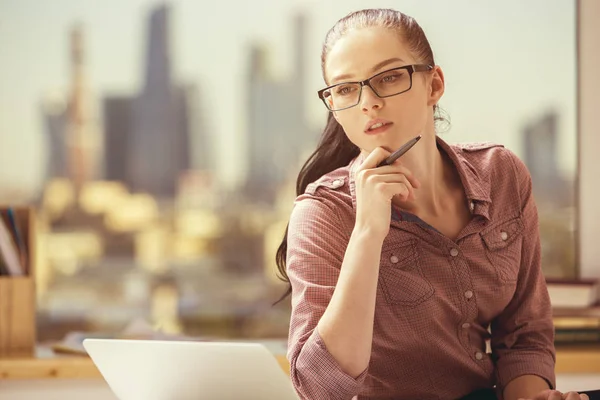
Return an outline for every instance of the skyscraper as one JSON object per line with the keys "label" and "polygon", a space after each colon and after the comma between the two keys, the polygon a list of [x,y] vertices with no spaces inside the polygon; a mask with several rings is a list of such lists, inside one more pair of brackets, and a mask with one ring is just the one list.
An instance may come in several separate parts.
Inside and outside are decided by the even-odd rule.
{"label": "skyscraper", "polygon": [[248,97],[247,102],[248,120],[249,166],[245,190],[248,196],[257,201],[272,202],[277,189],[290,175],[298,163],[298,157],[306,148],[314,145],[315,136],[307,126],[303,96],[305,81],[304,63],[306,18],[303,14],[295,15],[293,27],[294,68],[290,77],[283,81],[277,81],[268,75],[265,59],[265,50],[257,46],[251,47],[248,81]]}
{"label": "skyscraper", "polygon": [[85,47],[83,26],[75,24],[69,33],[70,44],[69,49],[70,85],[66,94],[59,97],[55,96],[49,96],[42,101],[42,112],[49,145],[46,179],[65,177],[70,179],[77,190],[86,182],[99,176],[99,160],[100,146],[98,133],[92,121],[89,103],[90,99],[87,87],[87,77],[85,71]]}
{"label": "skyscraper", "polygon": [[524,127],[523,132],[524,161],[530,172],[532,178],[534,193],[539,201],[543,203],[551,203],[556,206],[568,205],[572,203],[572,182],[567,181],[560,173],[558,166],[558,114],[554,112],[548,112]]}
{"label": "skyscraper", "polygon": [[64,101],[54,96],[47,96],[42,102],[42,112],[43,122],[47,137],[48,149],[48,154],[45,180],[49,180],[55,178],[67,178],[67,152],[65,138],[67,128],[68,118],[66,110],[66,105]]}
{"label": "skyscraper", "polygon": [[98,168],[99,144],[97,134],[91,123],[89,104],[89,94],[87,90],[87,80],[84,63],[85,47],[82,25],[75,25],[70,33],[70,50],[71,84],[68,111],[68,121],[66,134],[67,162],[68,175],[76,189],[80,188],[85,182],[98,177]]}
{"label": "skyscraper", "polygon": [[124,182],[131,188],[131,183],[127,171],[127,161],[130,150],[129,145],[129,137],[132,131],[133,104],[134,100],[132,97],[122,96],[113,96],[104,98],[103,105],[104,133],[105,163],[105,179]]}
{"label": "skyscraper", "polygon": [[172,197],[175,193],[179,174],[190,167],[189,156],[189,128],[187,118],[185,93],[174,87],[171,71],[171,58],[169,36],[169,8],[164,4],[151,11],[149,25],[145,67],[144,85],[142,91],[133,103],[132,129],[128,142],[128,157],[127,161],[128,179],[134,191],[146,192],[158,197]]}

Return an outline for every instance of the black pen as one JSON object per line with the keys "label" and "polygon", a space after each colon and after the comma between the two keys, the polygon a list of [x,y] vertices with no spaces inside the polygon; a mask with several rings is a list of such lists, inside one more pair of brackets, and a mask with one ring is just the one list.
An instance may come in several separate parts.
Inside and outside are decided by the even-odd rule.
{"label": "black pen", "polygon": [[418,134],[418,136],[412,139],[402,146],[383,161],[376,166],[379,167],[393,164],[395,161],[409,150],[420,140],[422,136]]}

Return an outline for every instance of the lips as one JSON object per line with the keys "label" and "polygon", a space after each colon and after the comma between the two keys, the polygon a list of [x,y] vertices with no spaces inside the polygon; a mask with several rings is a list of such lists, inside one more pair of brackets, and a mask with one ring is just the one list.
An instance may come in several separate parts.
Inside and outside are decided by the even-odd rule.
{"label": "lips", "polygon": [[366,124],[364,132],[367,133],[372,133],[376,131],[380,130],[385,127],[392,124],[392,123],[393,122],[382,119],[375,119],[371,120]]}

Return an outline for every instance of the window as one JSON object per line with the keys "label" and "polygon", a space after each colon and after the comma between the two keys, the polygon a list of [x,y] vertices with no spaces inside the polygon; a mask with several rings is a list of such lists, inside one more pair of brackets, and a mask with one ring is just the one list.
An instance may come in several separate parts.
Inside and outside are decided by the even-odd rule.
{"label": "window", "polygon": [[[0,6],[0,14],[8,17],[0,27],[0,62],[4,67],[0,79],[0,160],[11,167],[0,170],[0,201],[22,200],[39,208],[38,324],[40,340],[59,339],[72,330],[119,331],[138,318],[168,333],[226,337],[286,337],[290,306],[270,306],[286,288],[275,277],[273,257],[289,218],[297,171],[316,143],[327,116],[315,91],[321,87],[320,47],[326,31],[342,15],[365,6],[361,0],[317,2],[315,8],[299,1],[268,3],[270,7],[252,7],[253,19],[240,3],[239,12],[231,13],[226,3],[211,4],[214,18],[197,20],[206,13],[203,5],[192,0],[175,1],[172,5],[143,5],[126,0],[113,7],[102,3],[82,5],[63,0],[41,5],[28,0]],[[577,69],[576,1],[442,2],[431,0],[408,3],[402,10],[420,22],[446,75],[447,87],[441,105],[451,119],[450,130],[439,133],[449,142],[492,141],[504,144],[524,159],[532,174],[540,213],[544,274],[557,277],[598,276],[594,261],[600,259],[600,247],[595,244],[600,214],[591,204],[600,194],[594,181],[600,173],[599,158],[593,153],[600,145],[594,131],[597,77],[592,71],[599,62],[596,52],[598,29],[589,18],[599,12],[595,0],[581,0],[580,64]],[[369,7],[398,7],[397,1],[370,1]]]}

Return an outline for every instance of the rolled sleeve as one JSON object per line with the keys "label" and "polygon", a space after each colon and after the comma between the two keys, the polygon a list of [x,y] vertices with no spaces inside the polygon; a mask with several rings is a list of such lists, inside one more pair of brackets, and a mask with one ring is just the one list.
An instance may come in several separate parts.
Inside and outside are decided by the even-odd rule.
{"label": "rolled sleeve", "polygon": [[554,333],[551,304],[541,266],[541,251],[537,211],[532,192],[532,184],[530,175],[522,161],[512,154],[511,160],[515,169],[522,207],[522,216],[524,228],[521,262],[516,290],[512,300],[502,313],[492,323],[492,351],[496,361],[497,383],[500,394],[509,382],[522,375],[536,375],[546,380],[551,388],[555,388],[555,360]]}
{"label": "rolled sleeve", "polygon": [[317,325],[328,305],[336,285],[345,251],[349,238],[343,231],[341,222],[336,210],[321,200],[305,196],[297,200],[291,215],[288,230],[287,272],[292,288],[292,307],[288,345],[288,356],[292,383],[302,399],[317,399],[348,400],[358,394],[367,374],[366,370],[355,378],[343,371],[336,360],[329,352],[317,329]]}
{"label": "rolled sleeve", "polygon": [[323,398],[332,399],[350,399],[358,393],[367,375],[367,370],[363,371],[358,377],[354,378],[343,371],[334,357],[330,354],[325,345],[318,332],[318,328],[315,328],[296,359],[295,366],[296,378],[301,378],[306,383],[314,383],[314,385],[302,385],[302,395],[308,399],[319,399]]}

